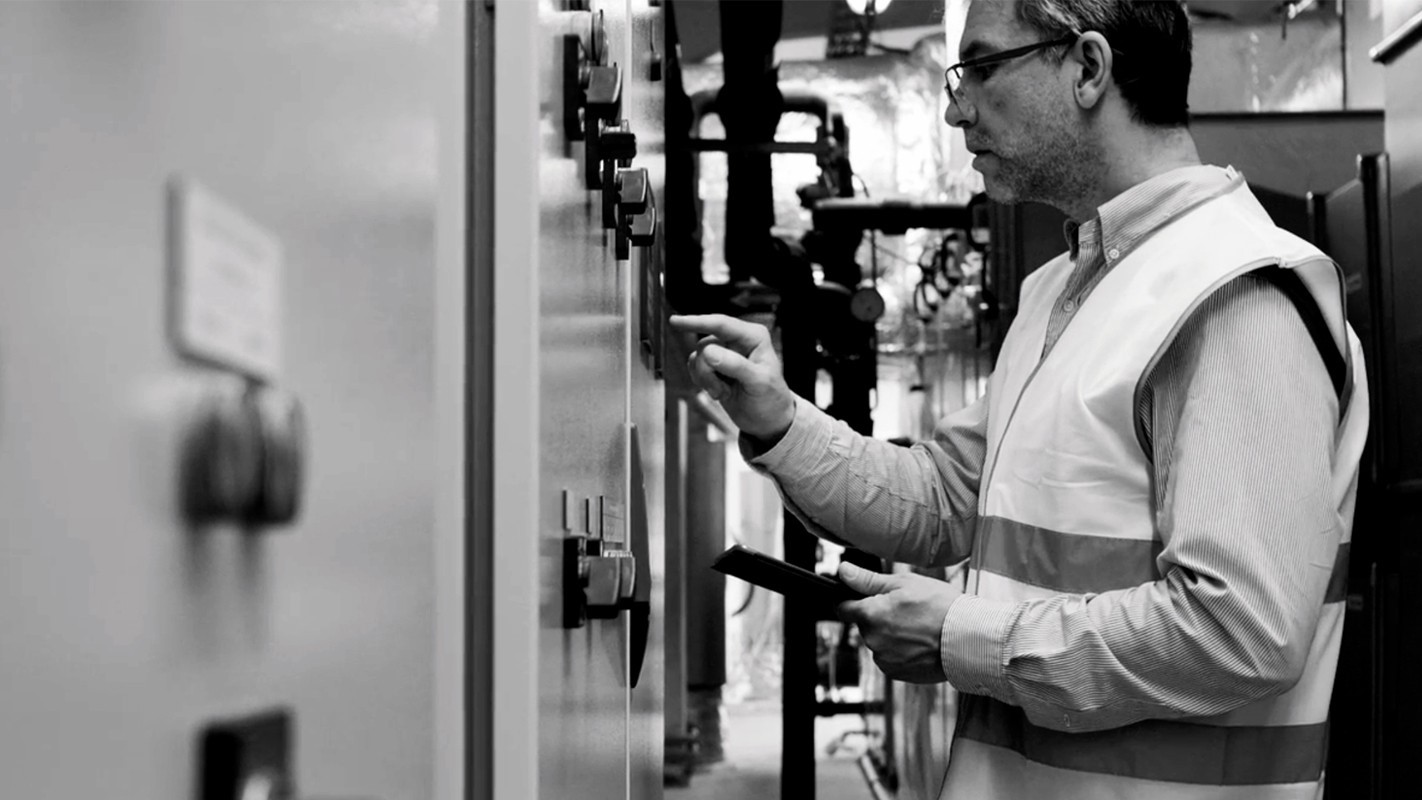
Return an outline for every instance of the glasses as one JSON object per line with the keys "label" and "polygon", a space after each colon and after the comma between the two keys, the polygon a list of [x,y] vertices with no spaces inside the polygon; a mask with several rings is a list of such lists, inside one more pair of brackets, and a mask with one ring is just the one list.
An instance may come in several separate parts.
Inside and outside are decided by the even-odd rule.
{"label": "glasses", "polygon": [[958,95],[965,78],[976,84],[981,84],[993,75],[993,68],[1007,62],[1050,47],[1073,44],[1082,34],[1074,32],[1066,36],[963,61],[948,67],[945,71],[945,89],[954,105],[958,104]]}

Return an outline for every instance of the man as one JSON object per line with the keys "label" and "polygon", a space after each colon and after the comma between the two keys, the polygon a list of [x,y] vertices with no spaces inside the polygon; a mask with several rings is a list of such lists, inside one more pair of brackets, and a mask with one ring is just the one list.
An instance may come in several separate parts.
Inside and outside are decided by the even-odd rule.
{"label": "man", "polygon": [[1180,3],[1121,0],[978,0],[970,5],[958,64],[948,70],[946,122],[962,129],[992,199],[1049,203],[1067,213],[1069,250],[1030,275],[984,399],[939,423],[933,440],[908,450],[859,436],[787,391],[766,329],[722,316],[673,317],[676,327],[705,335],[690,362],[695,381],[720,401],[743,431],[742,451],[778,483],[786,502],[811,530],[897,561],[928,565],[968,562],[967,591],[918,575],[879,575],[845,565],[840,577],[873,597],[843,606],[888,676],[910,682],[950,681],[962,694],[944,798],[1304,798],[1318,795],[1325,761],[1327,713],[1339,643],[1352,507],[1368,407],[1361,351],[1345,321],[1338,269],[1315,248],[1275,227],[1234,170],[1201,165],[1186,125],[1191,33]]}

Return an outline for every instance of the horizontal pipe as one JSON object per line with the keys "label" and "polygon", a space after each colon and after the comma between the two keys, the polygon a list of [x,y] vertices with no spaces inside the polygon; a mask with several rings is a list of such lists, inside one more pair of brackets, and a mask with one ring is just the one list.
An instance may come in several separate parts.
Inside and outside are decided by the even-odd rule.
{"label": "horizontal pipe", "polygon": [[741,143],[718,140],[693,138],[688,141],[688,149],[694,152],[722,152],[738,154],[747,153],[802,153],[817,154],[830,152],[832,145],[828,142],[751,142]]}
{"label": "horizontal pipe", "polygon": [[845,702],[821,701],[816,703],[816,716],[833,716],[843,714],[882,714],[884,710],[884,703],[880,701],[858,702]]}

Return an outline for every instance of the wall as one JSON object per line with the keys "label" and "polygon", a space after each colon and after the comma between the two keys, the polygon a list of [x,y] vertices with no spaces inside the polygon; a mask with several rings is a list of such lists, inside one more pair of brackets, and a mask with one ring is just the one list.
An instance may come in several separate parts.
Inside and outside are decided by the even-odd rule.
{"label": "wall", "polygon": [[1350,109],[1382,109],[1384,102],[1384,69],[1369,58],[1368,51],[1383,38],[1382,4],[1376,0],[1342,0],[1345,13],[1345,37],[1344,42],[1345,76],[1347,87],[1346,107]]}
{"label": "wall", "polygon": [[[443,67],[435,34],[452,20],[433,2],[312,2],[5,3],[0,30],[0,355],[0,626],[6,637],[0,671],[0,768],[10,797],[59,798],[114,796],[175,800],[193,795],[196,732],[207,719],[282,703],[295,709],[299,796],[411,799],[432,797],[434,534],[433,330],[437,156],[436,82]],[[179,521],[175,499],[178,423],[194,394],[217,379],[210,370],[176,359],[165,340],[165,182],[176,173],[196,179],[270,229],[285,246],[285,384],[304,401],[309,425],[309,475],[304,514],[292,529],[256,537],[225,528],[193,530]]]}
{"label": "wall", "polygon": [[1319,114],[1204,114],[1192,118],[1191,129],[1203,162],[1236,166],[1252,184],[1302,198],[1308,191],[1327,192],[1356,177],[1356,155],[1380,152],[1383,148],[1383,117],[1375,111]]}
{"label": "wall", "polygon": [[[1415,42],[1386,67],[1386,143],[1390,161],[1392,293],[1391,297],[1394,349],[1391,377],[1396,379],[1391,398],[1396,425],[1392,433],[1401,439],[1396,449],[1396,474],[1390,478],[1411,483],[1414,493],[1422,481],[1422,452],[1416,445],[1422,441],[1422,418],[1415,410],[1422,391],[1422,316],[1416,312],[1422,304],[1422,229],[1416,222],[1422,218],[1422,46]],[[1390,34],[1398,30],[1416,14],[1422,14],[1422,0],[1392,0],[1386,5],[1385,30]],[[1422,639],[1415,637],[1416,652],[1422,652]],[[1413,557],[1422,563],[1422,553]]]}

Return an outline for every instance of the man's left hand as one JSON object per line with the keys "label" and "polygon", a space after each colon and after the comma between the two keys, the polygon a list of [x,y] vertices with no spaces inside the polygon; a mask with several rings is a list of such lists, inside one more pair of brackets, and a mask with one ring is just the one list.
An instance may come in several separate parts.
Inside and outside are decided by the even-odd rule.
{"label": "man's left hand", "polygon": [[841,563],[838,574],[843,583],[869,596],[865,600],[841,603],[837,612],[842,620],[858,625],[863,640],[873,653],[876,665],[890,678],[911,683],[933,683],[945,681],[940,652],[941,631],[948,608],[963,593],[953,584],[916,574],[881,574],[847,563]]}

